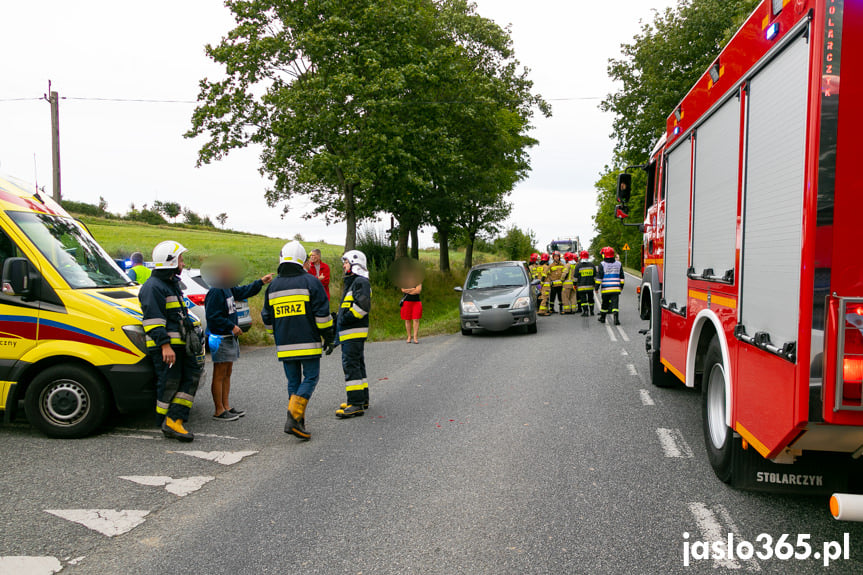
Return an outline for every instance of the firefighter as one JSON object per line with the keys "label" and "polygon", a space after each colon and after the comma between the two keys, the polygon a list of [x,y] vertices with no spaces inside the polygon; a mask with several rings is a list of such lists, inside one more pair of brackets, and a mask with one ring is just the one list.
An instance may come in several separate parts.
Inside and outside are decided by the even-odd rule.
{"label": "firefighter", "polygon": [[574,289],[576,277],[574,274],[575,260],[575,255],[570,252],[565,252],[564,257],[565,267],[563,279],[562,301],[563,311],[564,314],[570,314],[574,313],[575,303],[575,289]]}
{"label": "firefighter", "polygon": [[589,261],[590,257],[588,251],[582,251],[579,255],[580,261],[574,269],[577,285],[577,290],[578,306],[581,310],[583,316],[594,316],[594,298],[596,267],[593,263]]}
{"label": "firefighter", "polygon": [[195,436],[186,427],[204,365],[204,352],[200,325],[188,314],[178,276],[184,268],[183,254],[187,251],[179,242],[165,241],[155,246],[153,254],[154,271],[139,291],[148,354],[154,365],[156,377],[156,404],[157,422],[165,436],[185,442],[192,442]]}
{"label": "firefighter", "polygon": [[539,263],[539,253],[533,253],[530,257],[529,265],[528,267],[530,271],[530,276],[532,280],[537,279],[541,279],[541,267]]}
{"label": "firefighter", "polygon": [[621,263],[616,258],[614,248],[606,247],[601,250],[603,260],[597,268],[595,283],[601,293],[601,304],[599,322],[604,323],[606,315],[613,314],[615,325],[620,325],[619,316],[619,297],[624,287],[624,273]]}
{"label": "firefighter", "polygon": [[369,314],[371,307],[371,289],[365,253],[352,249],[342,256],[343,268],[345,273],[341,306],[337,318],[340,345],[342,349],[342,361],[346,384],[346,402],[340,405],[336,412],[336,416],[343,419],[362,416],[369,405],[369,390],[364,355],[364,346],[369,330]]}
{"label": "firefighter", "polygon": [[550,283],[550,292],[548,310],[550,313],[554,313],[554,305],[555,301],[559,301],[559,312],[563,313],[562,291],[563,289],[563,278],[566,267],[561,260],[561,255],[559,251],[554,251],[551,264],[548,266],[547,279],[547,283]]}
{"label": "firefighter", "polygon": [[317,277],[306,272],[303,266],[306,258],[305,249],[297,240],[284,245],[281,251],[277,277],[270,284],[266,292],[261,316],[267,332],[274,336],[278,360],[282,362],[287,381],[289,399],[284,432],[307,441],[311,436],[305,427],[305,414],[308,403],[319,381],[321,354],[330,355],[334,348],[334,335],[333,320],[329,310],[329,298],[322,284]]}
{"label": "firefighter", "polygon": [[540,304],[538,315],[545,316],[550,315],[549,311],[548,302],[551,292],[551,283],[548,278],[549,268],[549,256],[547,253],[543,253],[540,258],[539,275],[538,279],[541,281]]}

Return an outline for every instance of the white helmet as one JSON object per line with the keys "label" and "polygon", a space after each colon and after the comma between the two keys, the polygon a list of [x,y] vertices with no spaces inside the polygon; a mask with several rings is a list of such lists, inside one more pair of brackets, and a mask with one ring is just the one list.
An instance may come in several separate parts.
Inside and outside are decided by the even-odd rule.
{"label": "white helmet", "polygon": [[306,259],[306,252],[303,246],[297,241],[291,241],[283,246],[280,253],[280,263],[291,263],[303,266]]}
{"label": "white helmet", "polygon": [[351,250],[342,255],[342,260],[350,263],[352,273],[368,278],[367,259],[363,252],[356,250]]}
{"label": "white helmet", "polygon": [[160,243],[154,248],[152,257],[155,269],[176,269],[178,265],[179,256],[188,250],[178,242],[172,241],[165,241]]}

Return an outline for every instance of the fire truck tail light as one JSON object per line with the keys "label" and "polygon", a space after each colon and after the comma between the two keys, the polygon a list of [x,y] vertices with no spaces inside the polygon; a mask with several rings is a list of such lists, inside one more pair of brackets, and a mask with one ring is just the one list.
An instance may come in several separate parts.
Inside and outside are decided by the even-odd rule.
{"label": "fire truck tail light", "polygon": [[843,363],[843,374],[845,383],[856,383],[860,384],[863,380],[863,357],[850,358],[846,356]]}
{"label": "fire truck tail light", "polygon": [[847,306],[845,313],[844,339],[842,351],[843,357],[842,365],[843,371],[843,398],[849,400],[860,401],[863,394],[863,304],[855,303]]}

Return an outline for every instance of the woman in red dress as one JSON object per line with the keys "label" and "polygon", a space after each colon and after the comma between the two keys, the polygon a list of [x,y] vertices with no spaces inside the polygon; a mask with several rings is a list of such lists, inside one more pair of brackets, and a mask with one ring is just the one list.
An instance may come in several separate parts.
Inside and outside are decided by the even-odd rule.
{"label": "woman in red dress", "polygon": [[401,307],[401,317],[405,322],[407,337],[406,343],[411,343],[418,344],[418,333],[420,320],[422,316],[422,304],[421,299],[422,283],[418,283],[414,288],[401,288],[404,295]]}

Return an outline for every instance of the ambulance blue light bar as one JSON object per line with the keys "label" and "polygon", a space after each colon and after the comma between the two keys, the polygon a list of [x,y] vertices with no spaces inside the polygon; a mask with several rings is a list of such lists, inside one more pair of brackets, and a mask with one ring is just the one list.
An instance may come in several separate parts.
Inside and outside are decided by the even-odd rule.
{"label": "ambulance blue light bar", "polygon": [[769,26],[766,30],[766,40],[772,40],[779,34],[780,27],[778,22],[775,22]]}

